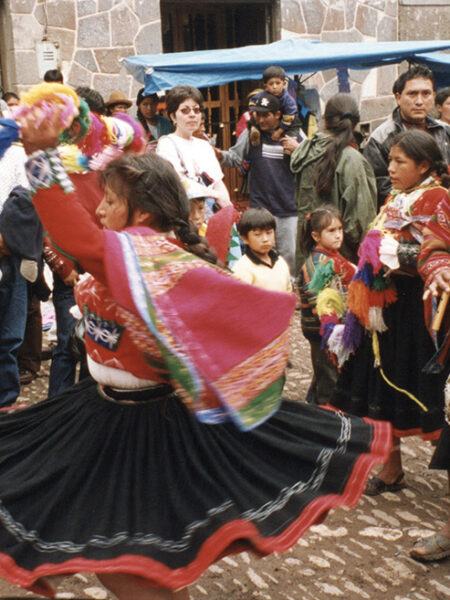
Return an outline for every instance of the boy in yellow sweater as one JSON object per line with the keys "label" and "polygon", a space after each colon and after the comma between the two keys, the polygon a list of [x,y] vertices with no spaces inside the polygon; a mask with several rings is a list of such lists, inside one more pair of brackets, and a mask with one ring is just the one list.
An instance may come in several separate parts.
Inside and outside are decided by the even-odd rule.
{"label": "boy in yellow sweater", "polygon": [[282,256],[275,251],[275,232],[276,224],[274,216],[266,209],[262,207],[248,209],[243,215],[237,227],[240,235],[246,246],[245,254],[237,261],[232,270],[235,276],[242,281],[271,291],[292,292],[292,284],[288,265]]}

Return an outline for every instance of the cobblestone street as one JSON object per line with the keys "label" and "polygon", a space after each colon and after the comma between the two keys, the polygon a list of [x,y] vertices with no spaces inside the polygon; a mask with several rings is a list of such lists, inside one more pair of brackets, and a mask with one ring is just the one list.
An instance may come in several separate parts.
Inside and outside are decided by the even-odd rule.
{"label": "cobblestone street", "polygon": [[[325,523],[311,528],[291,550],[282,555],[258,559],[246,553],[225,558],[210,568],[191,588],[191,600],[329,600],[335,598],[350,600],[370,599],[399,600],[450,600],[450,560],[426,564],[421,564],[409,558],[409,551],[416,538],[431,532],[447,519],[450,502],[446,473],[426,469],[432,453],[430,444],[410,437],[404,445],[404,465],[408,487],[397,494],[390,493],[375,497],[364,496],[354,510],[338,509],[331,512]],[[291,362],[285,392],[289,398],[303,401],[311,378],[308,344],[301,335],[297,315],[292,339]],[[65,580],[57,589],[57,599],[79,599],[92,598],[113,600],[114,596],[108,593],[93,575],[79,574]],[[48,380],[49,360],[43,364],[40,377],[24,388],[19,403],[27,405],[45,397]],[[19,589],[0,580],[0,599],[39,598],[35,594]]]}

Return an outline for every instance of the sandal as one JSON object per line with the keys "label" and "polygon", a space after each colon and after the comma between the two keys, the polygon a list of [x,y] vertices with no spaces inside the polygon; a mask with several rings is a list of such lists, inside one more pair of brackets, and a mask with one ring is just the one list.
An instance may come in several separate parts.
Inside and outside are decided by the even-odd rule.
{"label": "sandal", "polygon": [[406,483],[404,480],[405,475],[402,471],[397,478],[393,483],[389,484],[377,477],[372,477],[367,483],[364,492],[365,495],[374,496],[387,492],[394,492],[402,490],[406,487]]}
{"label": "sandal", "polygon": [[443,559],[450,556],[450,538],[449,538],[437,533],[427,538],[418,540],[414,545],[410,553],[411,557],[419,561],[434,561]]}

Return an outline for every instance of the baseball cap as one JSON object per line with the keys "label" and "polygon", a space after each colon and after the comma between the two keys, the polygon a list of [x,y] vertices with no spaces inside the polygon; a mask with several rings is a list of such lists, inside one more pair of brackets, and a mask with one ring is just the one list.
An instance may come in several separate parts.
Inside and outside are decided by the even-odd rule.
{"label": "baseball cap", "polygon": [[194,180],[185,179],[181,181],[185,189],[188,199],[191,200],[197,198],[204,198],[209,197],[209,193],[207,188]]}
{"label": "baseball cap", "polygon": [[270,112],[275,113],[280,110],[280,106],[279,99],[271,93],[264,91],[258,96],[252,109],[257,112],[261,112],[263,113]]}

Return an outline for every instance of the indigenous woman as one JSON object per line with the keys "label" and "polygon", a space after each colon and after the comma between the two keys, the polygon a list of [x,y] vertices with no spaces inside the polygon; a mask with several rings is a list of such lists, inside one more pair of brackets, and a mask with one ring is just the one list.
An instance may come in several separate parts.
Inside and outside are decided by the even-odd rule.
{"label": "indigenous woman", "polygon": [[[440,183],[448,184],[447,170],[439,149],[431,135],[419,130],[412,130],[400,134],[393,142],[390,152],[389,174],[394,188],[361,246],[357,273],[349,287],[348,298],[348,311],[345,326],[337,326],[329,338],[327,346],[334,351],[340,366],[359,344],[358,340],[363,339],[362,345],[343,370],[332,403],[337,407],[353,414],[366,415],[391,422],[394,429],[394,443],[390,458],[379,473],[368,482],[366,493],[370,495],[399,490],[406,486],[402,465],[400,443],[402,436],[420,435],[425,439],[438,439],[442,426],[443,391],[447,370],[436,373],[426,365],[436,352],[423,319],[423,284],[417,270],[417,260],[424,229],[441,201],[449,199],[447,191]],[[371,335],[363,334],[364,329]]]}
{"label": "indigenous woman", "polygon": [[199,129],[202,117],[203,99],[201,92],[195,87],[180,85],[170,89],[166,96],[167,112],[175,128],[174,133],[164,136],[158,141],[156,153],[171,162],[177,172],[182,179],[192,179],[202,184],[207,188],[205,196],[216,202],[220,208],[230,204],[229,193],[223,181],[223,173],[212,146],[206,141],[195,137],[194,133]]}
{"label": "indigenous woman", "polygon": [[356,504],[373,463],[384,459],[390,446],[390,425],[370,422],[293,402],[280,402],[287,351],[289,322],[295,307],[294,295],[267,291],[243,284],[199,257],[213,258],[188,223],[189,207],[181,181],[169,163],[156,155],[124,156],[111,162],[104,171],[104,197],[96,212],[106,230],[99,230],[82,209],[66,176],[57,152],[58,109],[50,119],[32,110],[22,120],[22,133],[29,160],[27,166],[36,208],[57,246],[76,258],[90,276],[77,289],[77,301],[84,315],[89,369],[93,377],[52,398],[24,410],[0,414],[0,576],[38,593],[50,595],[50,577],[79,571],[92,572],[120,599],[139,600],[188,599],[187,587],[212,563],[229,553],[250,549],[261,555],[290,548],[310,525],[321,520],[332,506]]}
{"label": "indigenous woman", "polygon": [[159,115],[157,111],[158,97],[156,93],[152,94],[145,94],[145,88],[141,88],[138,93],[136,102],[137,108],[137,119],[143,127],[146,134],[149,145],[149,149],[155,150],[158,139],[164,135],[170,134],[173,130],[171,123],[166,117]]}
{"label": "indigenous woman", "polygon": [[[438,363],[447,364],[450,358],[450,307],[445,299],[450,293],[450,202],[444,200],[440,205],[436,214],[430,222],[424,233],[424,239],[419,257],[419,271],[425,282],[425,290],[424,299],[427,303],[427,308],[430,309],[439,296],[446,307],[441,310],[445,311],[439,327],[438,323],[432,327],[432,332],[436,339],[439,350],[439,358]],[[436,532],[428,537],[417,541],[411,551],[411,556],[417,560],[424,561],[431,561],[440,560],[450,556],[450,512],[449,517],[445,524]],[[445,405],[444,410],[445,422],[439,442],[430,464],[430,468],[447,470],[450,478],[450,379],[446,384]]]}

